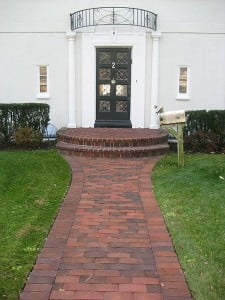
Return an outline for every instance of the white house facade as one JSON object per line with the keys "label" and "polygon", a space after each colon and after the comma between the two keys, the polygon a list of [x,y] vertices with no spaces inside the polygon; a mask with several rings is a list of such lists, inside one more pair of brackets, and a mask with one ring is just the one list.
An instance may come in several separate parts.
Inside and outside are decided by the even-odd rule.
{"label": "white house facade", "polygon": [[38,0],[0,0],[0,103],[35,102],[48,103],[50,107],[50,123],[57,127],[113,127],[158,128],[157,110],[162,106],[167,110],[225,109],[225,0],[219,0],[113,0],[66,0]]}

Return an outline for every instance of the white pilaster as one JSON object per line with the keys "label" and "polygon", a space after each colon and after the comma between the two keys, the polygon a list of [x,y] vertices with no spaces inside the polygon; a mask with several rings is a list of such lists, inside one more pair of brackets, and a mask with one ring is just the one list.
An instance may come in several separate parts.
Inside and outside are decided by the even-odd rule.
{"label": "white pilaster", "polygon": [[76,118],[75,91],[75,39],[76,33],[71,31],[70,31],[66,33],[66,36],[68,40],[68,100],[69,108],[68,106],[69,111],[68,118],[68,123],[67,127],[70,128],[75,128],[76,126]]}
{"label": "white pilaster", "polygon": [[151,83],[151,107],[150,124],[150,128],[153,129],[158,129],[159,127],[157,112],[158,104],[158,99],[159,79],[159,41],[161,34],[160,32],[152,32],[152,62]]}

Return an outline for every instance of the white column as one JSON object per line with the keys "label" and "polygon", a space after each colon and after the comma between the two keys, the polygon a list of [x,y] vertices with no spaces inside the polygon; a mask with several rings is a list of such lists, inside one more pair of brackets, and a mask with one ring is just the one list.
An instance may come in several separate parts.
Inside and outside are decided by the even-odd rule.
{"label": "white column", "polygon": [[70,31],[66,33],[66,36],[68,40],[68,100],[69,108],[68,106],[69,111],[68,118],[68,123],[67,127],[70,128],[76,128],[76,118],[75,91],[75,39],[76,33],[71,31]]}
{"label": "white column", "polygon": [[159,127],[158,117],[156,113],[157,112],[158,104],[158,99],[159,79],[159,39],[162,33],[158,32],[152,32],[152,62],[151,83],[151,103],[150,124],[150,128],[153,129],[158,129]]}

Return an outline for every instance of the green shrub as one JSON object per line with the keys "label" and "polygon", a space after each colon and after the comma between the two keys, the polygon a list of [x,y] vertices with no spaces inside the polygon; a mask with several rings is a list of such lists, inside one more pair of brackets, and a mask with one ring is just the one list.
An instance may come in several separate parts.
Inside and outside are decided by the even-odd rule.
{"label": "green shrub", "polygon": [[225,110],[212,110],[207,112],[208,118],[208,127],[210,131],[214,132],[220,136],[220,147],[225,146]]}
{"label": "green shrub", "polygon": [[0,131],[4,134],[6,141],[9,141],[15,131],[19,128],[23,128],[28,127],[40,132],[40,133],[44,134],[47,128],[49,120],[49,105],[42,103],[17,103],[15,104],[0,104]]}
{"label": "green shrub", "polygon": [[220,149],[220,136],[215,133],[211,132],[208,132],[198,131],[184,138],[185,148],[186,150],[194,152],[200,152],[205,153],[218,152]]}
{"label": "green shrub", "polygon": [[[219,148],[223,148],[225,145],[225,110],[212,110],[208,111],[204,110],[198,110],[194,111],[187,111],[186,114],[186,125],[184,128],[184,136],[186,137],[190,135],[190,139],[197,137],[201,140],[200,135],[203,139],[207,140],[207,136],[208,136],[209,140],[213,139],[213,135],[216,139],[219,138]],[[207,135],[203,135],[202,132],[207,133],[209,134]],[[200,132],[199,136],[197,135],[193,135],[198,133],[199,130]],[[189,138],[186,139],[189,140]]]}
{"label": "green shrub", "polygon": [[204,132],[208,130],[207,127],[207,114],[206,110],[198,110],[194,111],[186,111],[186,125],[184,129],[184,134],[187,135],[191,133],[193,133],[199,130]]}
{"label": "green shrub", "polygon": [[3,133],[1,131],[0,134],[0,145],[4,143],[5,139],[5,137]]}
{"label": "green shrub", "polygon": [[24,128],[20,128],[16,130],[13,136],[16,145],[18,145],[24,147],[37,147],[42,143],[42,139],[43,137],[41,133],[31,128],[26,127]]}

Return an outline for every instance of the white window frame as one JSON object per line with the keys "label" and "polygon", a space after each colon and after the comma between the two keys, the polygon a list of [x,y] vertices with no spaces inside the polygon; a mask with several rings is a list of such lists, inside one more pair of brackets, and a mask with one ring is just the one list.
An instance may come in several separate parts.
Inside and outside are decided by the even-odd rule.
{"label": "white window frame", "polygon": [[[37,94],[36,98],[39,99],[46,99],[50,98],[49,91],[49,65],[43,64],[41,64],[37,66]],[[40,89],[40,67],[41,67],[44,66],[47,68],[47,92],[41,92]]]}
{"label": "white window frame", "polygon": [[[186,65],[179,65],[177,69],[177,95],[176,99],[179,100],[190,100],[190,67]],[[180,68],[187,68],[187,88],[186,93],[180,93],[179,90],[180,74]]]}

